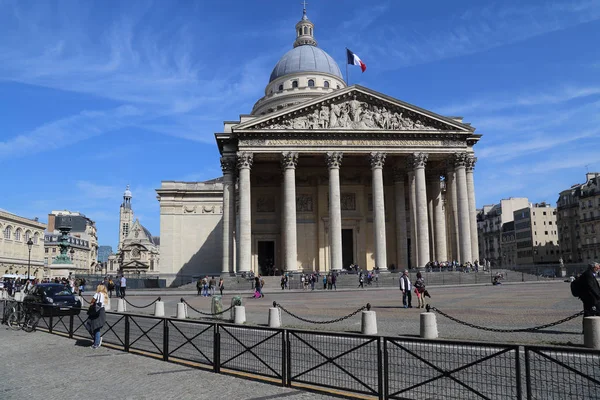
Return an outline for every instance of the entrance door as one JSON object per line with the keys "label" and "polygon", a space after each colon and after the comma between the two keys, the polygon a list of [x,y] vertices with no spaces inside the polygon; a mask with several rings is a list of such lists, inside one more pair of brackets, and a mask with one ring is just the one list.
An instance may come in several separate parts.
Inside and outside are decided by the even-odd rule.
{"label": "entrance door", "polygon": [[274,275],[274,269],[275,247],[275,241],[258,241],[258,256],[259,274],[266,276]]}
{"label": "entrance door", "polygon": [[353,229],[342,229],[342,256],[343,268],[348,268],[354,261],[354,250],[353,246],[354,242],[353,237]]}

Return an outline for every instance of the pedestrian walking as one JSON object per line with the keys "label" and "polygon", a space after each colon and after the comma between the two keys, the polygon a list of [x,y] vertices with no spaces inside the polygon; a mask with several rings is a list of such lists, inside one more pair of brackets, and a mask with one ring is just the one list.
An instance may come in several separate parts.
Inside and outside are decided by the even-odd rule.
{"label": "pedestrian walking", "polygon": [[411,299],[412,301],[412,293],[411,295],[412,285],[410,279],[408,275],[408,270],[405,270],[400,280],[400,289],[403,293],[403,297],[402,299],[404,308],[412,308]]}
{"label": "pedestrian walking", "polygon": [[92,349],[96,349],[100,347],[102,343],[101,330],[106,320],[104,307],[107,296],[108,296],[106,287],[101,284],[96,287],[96,292],[91,302],[88,311],[88,319],[86,322],[86,326],[93,339]]}
{"label": "pedestrian walking", "polygon": [[364,290],[364,277],[362,271],[359,275],[359,281],[358,288],[363,288]]}
{"label": "pedestrian walking", "polygon": [[337,290],[336,282],[337,280],[337,274],[333,273],[332,274],[332,278],[331,276],[332,283],[332,287],[333,285],[334,290]]}
{"label": "pedestrian walking", "polygon": [[115,282],[114,280],[115,286],[115,294],[117,298],[119,298],[121,297],[120,286],[120,279],[118,275],[115,276]]}
{"label": "pedestrian walking", "polygon": [[202,278],[199,278],[196,284],[197,290],[197,296],[200,296],[202,291]]}
{"label": "pedestrian walking", "polygon": [[323,287],[325,291],[327,288],[327,275],[324,275],[323,278]]}
{"label": "pedestrian walking", "polygon": [[424,308],[425,306],[424,295],[425,297],[425,284],[421,272],[418,272],[416,276],[416,280],[414,284],[414,290],[417,297],[418,303],[418,308]]}
{"label": "pedestrian walking", "polygon": [[126,294],[126,278],[122,274],[120,281],[120,288],[121,298],[124,299]]}
{"label": "pedestrian walking", "polygon": [[112,298],[112,295],[115,288],[115,284],[112,279],[112,277],[109,277],[108,282],[108,287],[107,287],[109,295],[109,298]]}
{"label": "pedestrian walking", "polygon": [[221,277],[219,281],[219,282],[218,286],[219,285],[220,294],[222,297],[223,293],[224,288],[225,289],[224,285],[224,281],[222,277]]}
{"label": "pedestrian walking", "polygon": [[596,262],[592,262],[588,267],[581,275],[581,276],[571,283],[571,289],[574,295],[576,294],[579,297],[583,304],[584,318],[590,316],[600,316],[600,286],[597,280],[598,275],[600,271],[600,263]]}
{"label": "pedestrian walking", "polygon": [[210,296],[214,295],[215,291],[216,281],[214,277],[211,277],[209,281],[209,296]]}

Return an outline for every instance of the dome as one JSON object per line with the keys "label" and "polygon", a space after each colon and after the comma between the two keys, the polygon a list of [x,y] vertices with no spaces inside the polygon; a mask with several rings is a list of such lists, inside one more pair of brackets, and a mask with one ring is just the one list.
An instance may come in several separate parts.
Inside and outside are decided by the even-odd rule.
{"label": "dome", "polygon": [[130,190],[130,186],[128,184],[124,193],[124,197],[132,197],[132,194]]}
{"label": "dome", "polygon": [[332,57],[318,47],[306,45],[296,47],[289,51],[281,58],[272,71],[269,82],[273,82],[276,79],[292,73],[305,72],[327,73],[335,76],[342,80],[344,80],[339,67]]}

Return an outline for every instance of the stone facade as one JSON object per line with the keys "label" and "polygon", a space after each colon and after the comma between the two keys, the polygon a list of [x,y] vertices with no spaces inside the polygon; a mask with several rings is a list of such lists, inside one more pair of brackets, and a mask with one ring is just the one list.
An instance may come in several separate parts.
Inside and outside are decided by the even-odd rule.
{"label": "stone facade", "polygon": [[532,204],[525,208],[514,211],[514,227],[516,247],[516,265],[541,264],[547,264],[558,263],[560,258],[556,209],[545,203]]}
{"label": "stone facade", "polygon": [[461,118],[445,117],[358,85],[346,87],[336,62],[318,47],[313,35],[314,26],[304,14],[296,29],[294,49],[284,55],[275,67],[263,98],[257,102],[251,115],[241,115],[238,121],[225,121],[223,131],[215,134],[221,158],[222,179],[201,183],[165,182],[157,189],[161,210],[162,263],[160,273],[175,278],[179,275],[196,276],[215,273],[234,274],[250,272],[268,274],[285,271],[331,271],[357,264],[363,268],[385,271],[391,268],[423,267],[428,261],[476,261],[478,246],[473,170],[476,160],[473,147],[481,137],[470,124],[463,123]]}
{"label": "stone facade", "polygon": [[32,276],[39,278],[44,277],[44,231],[47,225],[38,221],[16,215],[0,209],[0,273],[3,275],[17,275],[26,277],[29,259],[29,251],[27,243],[30,238],[32,240],[30,272]]}
{"label": "stone facade", "polygon": [[491,205],[485,205],[477,211],[477,230],[479,246],[479,259],[483,262],[490,262],[490,266],[499,266],[506,262],[502,257],[502,249],[501,249],[504,224],[514,221],[514,211],[523,208],[528,207],[529,203],[528,198],[511,198],[507,199],[502,199],[499,204]]}
{"label": "stone facade", "polygon": [[600,258],[600,173],[586,173],[586,183],[578,184],[560,193],[557,203],[557,218],[561,256],[565,263],[591,262]]}

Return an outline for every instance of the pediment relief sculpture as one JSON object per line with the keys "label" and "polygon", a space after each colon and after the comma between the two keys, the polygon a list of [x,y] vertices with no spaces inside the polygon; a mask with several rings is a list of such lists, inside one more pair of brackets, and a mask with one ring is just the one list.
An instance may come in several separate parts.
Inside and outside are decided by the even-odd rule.
{"label": "pediment relief sculpture", "polygon": [[420,131],[449,130],[453,129],[452,127],[421,114],[390,104],[375,104],[357,99],[355,95],[353,99],[329,104],[318,104],[304,110],[298,111],[298,115],[284,115],[279,118],[265,122],[264,126],[258,127],[269,129],[295,129],[299,130],[314,129],[341,129],[364,130]]}

